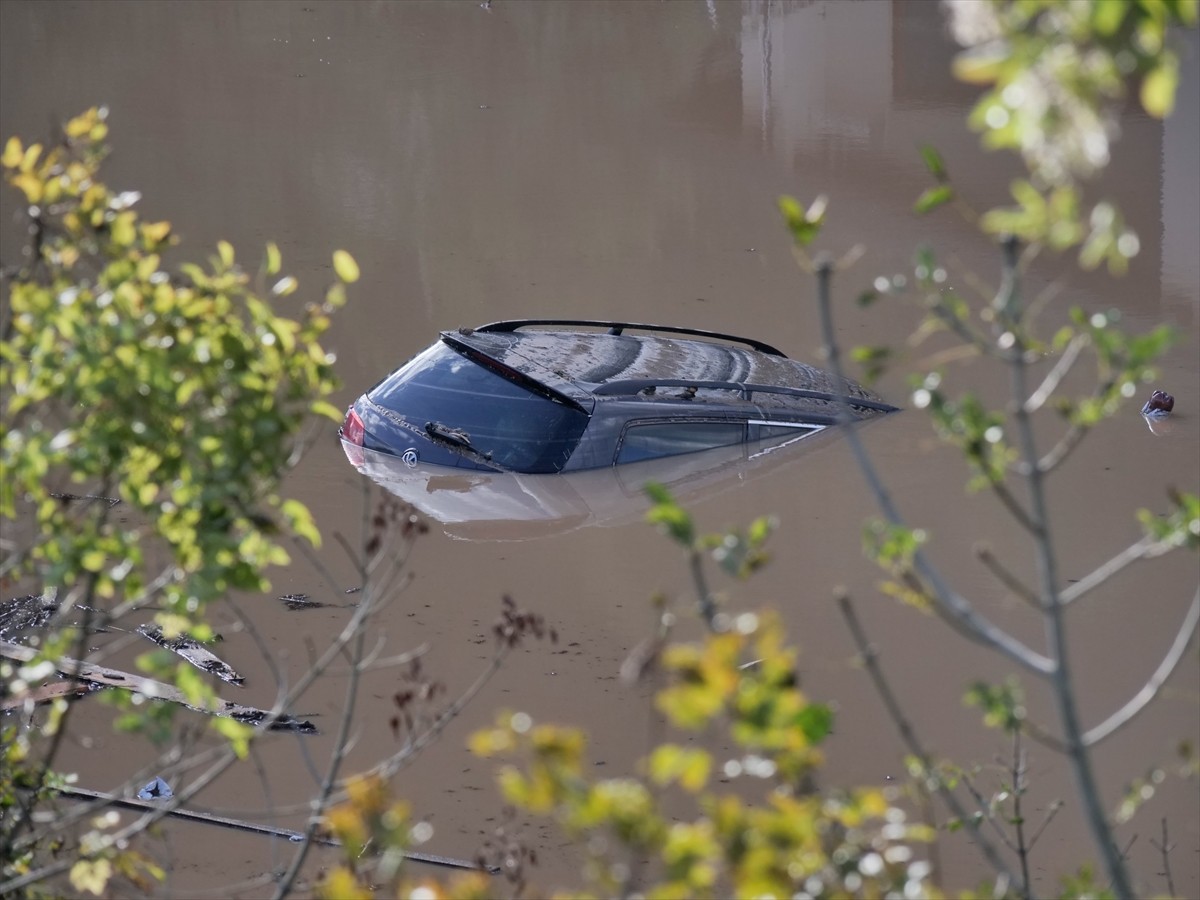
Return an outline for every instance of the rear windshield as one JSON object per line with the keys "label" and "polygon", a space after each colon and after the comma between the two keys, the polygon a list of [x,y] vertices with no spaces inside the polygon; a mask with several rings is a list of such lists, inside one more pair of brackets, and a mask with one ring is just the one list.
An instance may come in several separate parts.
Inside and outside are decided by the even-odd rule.
{"label": "rear windshield", "polygon": [[534,393],[468,359],[444,343],[435,344],[381,382],[367,394],[371,401],[401,416],[420,429],[431,421],[468,435],[471,447],[507,468],[528,473],[558,472],[570,457],[587,424],[588,416],[578,409]]}

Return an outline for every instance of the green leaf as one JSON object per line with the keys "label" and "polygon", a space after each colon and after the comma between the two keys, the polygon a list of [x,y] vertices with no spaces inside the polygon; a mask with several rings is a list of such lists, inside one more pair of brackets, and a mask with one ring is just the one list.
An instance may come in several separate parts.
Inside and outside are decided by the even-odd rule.
{"label": "green leaf", "polygon": [[220,240],[217,245],[219,254],[221,261],[226,268],[232,267],[235,259],[234,248],[230,243],[224,240]]}
{"label": "green leaf", "polygon": [[793,197],[783,196],[778,200],[780,210],[796,244],[804,248],[813,242],[819,233],[823,224],[826,205],[826,197],[818,197],[807,210]]}
{"label": "green leaf", "polygon": [[811,744],[817,744],[824,740],[833,730],[834,714],[832,708],[826,705],[818,703],[809,703],[797,714],[797,725]]}
{"label": "green leaf", "polygon": [[928,171],[939,182],[945,182],[948,178],[948,174],[942,158],[939,152],[932,145],[922,145],[920,149],[920,153]]}
{"label": "green leaf", "polygon": [[677,505],[666,488],[659,484],[651,482],[643,489],[655,504],[646,514],[647,522],[657,525],[679,543],[689,548],[695,541],[695,531],[690,515]]}
{"label": "green leaf", "polygon": [[253,727],[226,717],[215,717],[212,722],[212,726],[215,731],[225,737],[230,743],[232,748],[239,759],[246,759],[249,751],[249,742],[254,733]]}
{"label": "green leaf", "polygon": [[268,275],[275,275],[280,271],[281,265],[281,255],[278,246],[273,242],[269,242],[266,246],[266,251],[265,270]]}
{"label": "green leaf", "polygon": [[281,512],[293,532],[309,541],[312,546],[318,549],[321,545],[321,537],[310,512],[304,504],[294,499],[288,499],[281,505]]}
{"label": "green leaf", "polygon": [[1171,114],[1173,110],[1179,75],[1177,59],[1172,56],[1162,58],[1156,66],[1143,79],[1140,92],[1140,98],[1143,107],[1149,115],[1161,119]]}
{"label": "green leaf", "polygon": [[938,185],[923,192],[914,205],[914,211],[919,214],[924,214],[954,199],[955,193],[953,188],[948,185]]}
{"label": "green leaf", "polygon": [[351,254],[339,249],[333,253],[333,263],[336,274],[345,283],[353,283],[359,280],[360,272],[358,265]]}
{"label": "green leaf", "polygon": [[345,417],[344,411],[340,410],[327,401],[323,400],[316,400],[311,404],[310,409],[314,414],[330,419],[332,421],[340,424]]}

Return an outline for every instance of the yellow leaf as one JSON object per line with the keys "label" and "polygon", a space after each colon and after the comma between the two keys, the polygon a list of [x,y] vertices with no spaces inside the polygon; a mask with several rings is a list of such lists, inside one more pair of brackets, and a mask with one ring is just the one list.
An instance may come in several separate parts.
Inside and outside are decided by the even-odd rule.
{"label": "yellow leaf", "polygon": [[961,53],[952,62],[952,71],[956,78],[970,84],[984,85],[993,83],[999,75],[1005,61],[1003,54],[990,49],[978,49]]}
{"label": "yellow leaf", "polygon": [[69,878],[73,887],[80,891],[85,891],[99,896],[103,894],[112,875],[112,865],[107,859],[98,860],[78,860],[71,869]]}
{"label": "yellow leaf", "polygon": [[233,246],[228,241],[220,240],[217,245],[220,258],[225,267],[232,267],[235,257]]}
{"label": "yellow leaf", "polygon": [[43,182],[31,174],[22,172],[12,177],[10,181],[14,186],[23,191],[27,199],[30,204],[35,204],[41,201],[43,194]]}
{"label": "yellow leaf", "polygon": [[214,717],[212,724],[213,729],[228,739],[235,753],[240,760],[248,757],[249,741],[254,732],[254,728],[250,726],[232,719],[223,717]]}
{"label": "yellow leaf", "polygon": [[282,514],[288,521],[291,530],[301,537],[306,538],[314,548],[319,548],[321,544],[321,539],[310,512],[301,502],[293,499],[285,500],[281,507]]}
{"label": "yellow leaf", "polygon": [[16,168],[20,163],[24,155],[24,152],[21,140],[17,136],[12,136],[7,141],[2,155],[0,158],[0,163],[6,168]]}
{"label": "yellow leaf", "polygon": [[31,172],[41,154],[43,147],[39,144],[33,144],[26,150],[20,163],[20,168],[22,172]]}
{"label": "yellow leaf", "polygon": [[1178,66],[1172,64],[1174,60],[1163,59],[1158,65],[1145,76],[1141,85],[1140,98],[1144,109],[1152,116],[1160,119],[1170,115],[1173,109],[1178,79]]}
{"label": "yellow leaf", "polygon": [[266,273],[273,276],[279,272],[281,265],[281,255],[278,246],[273,242],[268,242],[266,249],[267,256],[266,261]]}
{"label": "yellow leaf", "polygon": [[167,220],[153,223],[145,223],[141,225],[141,230],[143,241],[150,246],[161,242],[167,238],[171,230],[171,225]]}
{"label": "yellow leaf", "polygon": [[65,127],[65,132],[69,137],[76,138],[81,136],[91,130],[96,123],[98,116],[98,111],[93,108],[70,120]]}
{"label": "yellow leaf", "polygon": [[346,868],[340,866],[327,876],[318,886],[317,892],[319,896],[333,898],[341,898],[341,900],[370,900],[375,895],[364,886],[352,872]]}
{"label": "yellow leaf", "polygon": [[335,271],[340,279],[346,283],[354,283],[359,279],[360,275],[359,267],[353,257],[347,252],[343,250],[337,250],[333,255],[333,263]]}

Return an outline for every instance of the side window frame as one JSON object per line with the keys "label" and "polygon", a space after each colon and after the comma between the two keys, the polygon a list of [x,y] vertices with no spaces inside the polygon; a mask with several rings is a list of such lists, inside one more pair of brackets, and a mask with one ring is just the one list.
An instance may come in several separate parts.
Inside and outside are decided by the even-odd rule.
{"label": "side window frame", "polygon": [[[714,416],[692,416],[687,418],[673,417],[646,418],[629,421],[623,426],[614,451],[613,464],[618,465],[655,459],[664,459],[723,446],[733,446],[746,443],[748,434],[748,421],[742,418]],[[695,450],[687,450],[655,456],[640,457],[635,460],[623,460],[622,455],[631,432],[640,427],[660,425],[671,426],[702,425],[731,425],[740,428],[741,434],[739,439],[725,444],[715,444]]]}
{"label": "side window frame", "polygon": [[[824,424],[805,422],[790,422],[774,420],[752,419],[747,422],[747,441],[752,445],[773,439],[778,442],[751,454],[752,458],[772,452],[823,432],[828,426]],[[754,426],[778,428],[797,432],[795,437],[788,438],[785,432],[766,435],[759,433],[752,437]]]}

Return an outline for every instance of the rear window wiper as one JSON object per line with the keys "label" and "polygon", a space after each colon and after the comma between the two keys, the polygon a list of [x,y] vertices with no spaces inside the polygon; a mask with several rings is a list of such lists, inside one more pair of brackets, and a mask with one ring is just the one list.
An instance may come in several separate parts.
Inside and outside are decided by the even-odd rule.
{"label": "rear window wiper", "polygon": [[430,421],[425,423],[424,430],[427,436],[434,441],[448,446],[455,451],[473,460],[500,471],[511,471],[506,467],[493,461],[491,452],[481,452],[472,445],[469,433],[461,429],[452,427],[442,423]]}

